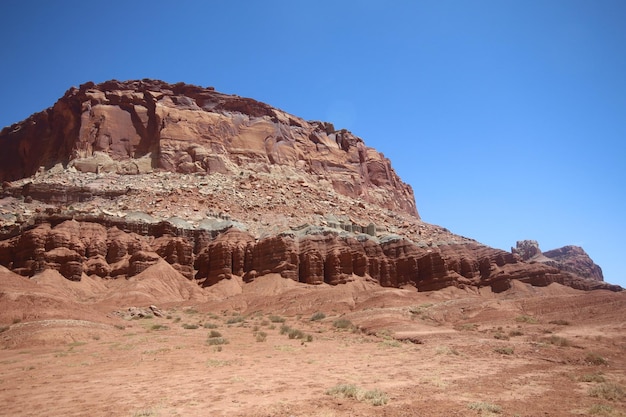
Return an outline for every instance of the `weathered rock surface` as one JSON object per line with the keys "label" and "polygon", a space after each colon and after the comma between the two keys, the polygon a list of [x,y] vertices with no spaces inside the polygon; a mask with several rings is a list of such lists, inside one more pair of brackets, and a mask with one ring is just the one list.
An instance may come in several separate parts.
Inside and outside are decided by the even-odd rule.
{"label": "weathered rock surface", "polygon": [[251,99],[222,94],[210,89],[178,83],[173,85],[151,80],[125,82],[111,81],[100,84],[89,83],[69,90],[54,106],[0,132],[0,181],[12,181],[33,175],[42,169],[49,169],[59,164],[73,167],[81,172],[135,174],[161,169],[177,173],[236,174],[242,167],[265,172],[270,165],[286,165],[308,173],[323,176],[337,193],[354,198],[359,197],[383,207],[417,215],[412,188],[400,180],[385,157],[346,130],[335,130],[331,124],[307,121]]}
{"label": "weathered rock surface", "polygon": [[543,286],[556,282],[582,289],[601,288],[611,289],[611,285],[598,281],[591,281],[549,265],[523,262],[519,256],[474,243],[421,246],[405,238],[378,239],[364,234],[342,234],[329,229],[311,228],[298,232],[284,233],[257,240],[246,232],[231,228],[212,239],[201,233],[178,236],[174,234],[140,235],[113,227],[107,229],[99,223],[68,220],[53,227],[48,223],[43,223],[23,234],[0,242],[0,264],[26,276],[31,276],[45,269],[55,269],[69,280],[80,280],[83,274],[94,274],[106,278],[131,277],[139,274],[163,259],[188,278],[197,280],[200,285],[209,286],[235,275],[243,277],[248,282],[266,274],[277,273],[287,279],[310,284],[326,283],[335,285],[347,282],[354,276],[367,276],[384,286],[394,287],[413,286],[422,291],[441,289],[448,286],[490,286],[497,292],[508,289],[511,280],[515,279],[535,285]]}
{"label": "weathered rock surface", "polygon": [[584,279],[589,279],[597,281],[603,281],[604,279],[601,267],[594,263],[587,253],[581,247],[569,245],[564,247],[542,252],[537,242],[532,240],[517,241],[516,248],[512,248],[512,252],[519,254],[522,259],[529,262],[537,262],[554,267],[567,272]]}
{"label": "weathered rock surface", "polygon": [[[568,247],[542,254],[535,242],[522,243],[511,253],[488,247],[419,220],[412,189],[398,178],[387,159],[351,133],[322,122],[309,122],[254,100],[221,94],[209,88],[145,80],[125,82],[90,83],[69,90],[54,106],[0,132],[0,179],[4,181],[0,209],[0,264],[26,277],[51,268],[70,280],[80,280],[88,274],[106,278],[127,278],[139,288],[143,279],[159,268],[204,287],[238,276],[247,283],[267,274],[280,274],[283,278],[309,284],[342,284],[361,276],[388,287],[414,287],[423,292],[451,286],[489,287],[504,292],[514,279],[541,286],[556,282],[582,289],[622,289],[603,282],[601,271],[580,248]],[[195,285],[179,290],[191,294]]]}

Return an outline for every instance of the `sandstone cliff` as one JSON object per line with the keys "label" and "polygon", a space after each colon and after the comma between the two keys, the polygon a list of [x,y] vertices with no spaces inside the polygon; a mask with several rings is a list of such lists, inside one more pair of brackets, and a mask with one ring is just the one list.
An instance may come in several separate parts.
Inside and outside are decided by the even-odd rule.
{"label": "sandstone cliff", "polygon": [[565,261],[555,254],[552,262],[527,262],[526,256],[494,249],[419,220],[411,187],[400,180],[385,157],[349,132],[336,129],[328,123],[306,121],[254,100],[222,94],[208,88],[146,80],[123,82],[90,83],[69,90],[54,106],[0,132],[0,177],[3,181],[3,197],[0,201],[0,264],[27,277],[52,268],[71,281],[92,275],[108,278],[136,276],[163,259],[187,278],[205,287],[237,275],[248,282],[271,272],[302,283],[339,285],[361,275],[384,286],[437,290],[448,286],[473,287],[491,286],[496,292],[508,289],[513,279],[544,286],[554,281],[582,289],[621,289],[603,282],[601,276],[580,272],[586,263]]}
{"label": "sandstone cliff", "polygon": [[269,165],[284,165],[324,178],[337,193],[355,198],[359,197],[383,207],[417,215],[412,188],[400,180],[385,157],[346,130],[337,130],[329,123],[309,122],[254,100],[219,93],[210,88],[202,88],[181,83],[172,85],[152,80],[125,82],[110,81],[97,85],[89,83],[70,89],[54,106],[0,132],[0,145],[4,151],[0,154],[0,181],[10,181],[30,176],[42,169],[49,169],[60,163],[83,172],[115,172],[121,174],[137,174],[159,169],[180,173],[237,174],[243,167],[257,172],[269,171]]}

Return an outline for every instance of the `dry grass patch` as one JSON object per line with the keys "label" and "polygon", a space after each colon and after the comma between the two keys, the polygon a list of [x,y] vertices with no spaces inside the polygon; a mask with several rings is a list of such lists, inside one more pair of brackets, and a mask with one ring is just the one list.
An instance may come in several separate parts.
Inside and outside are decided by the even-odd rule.
{"label": "dry grass patch", "polygon": [[611,401],[619,401],[623,399],[626,394],[622,386],[616,383],[610,382],[605,382],[600,384],[589,389],[588,394],[592,397],[605,399]]}
{"label": "dry grass patch", "polygon": [[387,404],[389,400],[387,394],[377,389],[367,391],[353,384],[340,384],[327,390],[325,394],[340,398],[350,398],[369,403],[375,406],[381,406]]}
{"label": "dry grass patch", "polygon": [[487,415],[492,414],[499,414],[502,412],[502,408],[497,405],[485,402],[473,402],[467,405],[470,410],[474,410],[482,412],[487,413]]}

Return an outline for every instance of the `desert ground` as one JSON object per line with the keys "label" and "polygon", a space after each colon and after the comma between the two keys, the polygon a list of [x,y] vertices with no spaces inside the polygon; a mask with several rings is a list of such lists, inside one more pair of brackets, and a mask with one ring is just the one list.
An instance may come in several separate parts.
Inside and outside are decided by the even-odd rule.
{"label": "desert ground", "polygon": [[467,289],[449,288],[433,292],[385,288],[358,276],[346,284],[310,286],[269,274],[244,284],[237,276],[202,290],[161,263],[130,279],[106,281],[88,277],[74,283],[49,270],[28,280],[3,268],[0,272],[0,415],[11,416],[489,416],[626,416],[626,292],[581,291],[555,284],[540,288],[517,282],[509,290],[495,295],[489,288]]}

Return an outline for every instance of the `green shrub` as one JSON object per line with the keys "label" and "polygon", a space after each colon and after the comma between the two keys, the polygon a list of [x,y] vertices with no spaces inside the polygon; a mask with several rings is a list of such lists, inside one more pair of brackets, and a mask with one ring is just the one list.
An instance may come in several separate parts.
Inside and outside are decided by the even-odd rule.
{"label": "green shrub", "polygon": [[310,321],[318,321],[323,319],[327,316],[322,312],[316,312],[311,316]]}

